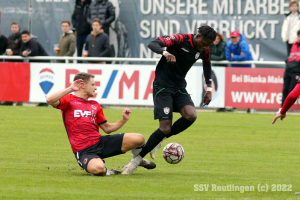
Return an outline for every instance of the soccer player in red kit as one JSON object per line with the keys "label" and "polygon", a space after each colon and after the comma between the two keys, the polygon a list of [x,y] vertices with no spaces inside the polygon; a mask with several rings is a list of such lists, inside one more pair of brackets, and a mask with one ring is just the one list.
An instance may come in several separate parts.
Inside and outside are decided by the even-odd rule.
{"label": "soccer player in red kit", "polygon": [[[96,89],[94,75],[82,72],[75,75],[74,80],[70,87],[52,94],[47,97],[47,103],[58,109],[62,110],[63,120],[68,136],[73,152],[80,166],[88,172],[92,174],[102,176],[122,173],[117,170],[107,170],[102,159],[125,153],[130,150],[131,150],[133,157],[137,156],[140,152],[144,144],[144,139],[143,135],[135,133],[126,133],[102,136],[99,132],[99,127],[107,134],[114,132],[121,128],[129,119],[129,114],[132,112],[128,109],[124,109],[122,113],[123,119],[115,123],[108,123],[103,113],[102,108],[99,103],[88,99],[93,96]],[[139,165],[151,170],[157,166],[149,160],[143,159]],[[71,94],[73,91],[75,95]]]}
{"label": "soccer player in red kit", "polygon": [[295,87],[289,94],[285,100],[283,105],[281,109],[275,116],[272,122],[273,125],[279,117],[282,121],[286,116],[286,113],[289,109],[295,102],[299,96],[300,94],[300,79],[299,77],[297,83]]}

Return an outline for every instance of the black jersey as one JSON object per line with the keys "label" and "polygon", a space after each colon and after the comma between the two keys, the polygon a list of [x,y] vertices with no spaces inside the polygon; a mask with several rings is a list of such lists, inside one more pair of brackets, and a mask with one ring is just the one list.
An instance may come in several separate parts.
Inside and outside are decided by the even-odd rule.
{"label": "black jersey", "polygon": [[210,57],[210,53],[209,49],[204,51],[200,52],[195,49],[193,45],[193,40],[194,34],[174,34],[161,37],[149,43],[148,47],[153,51],[157,53],[162,53],[162,47],[167,47],[168,52],[176,57],[176,63],[168,63],[166,57],[162,56],[156,68],[154,84],[155,85],[159,86],[181,88],[186,86],[185,76],[192,66],[198,59],[202,59],[204,68],[208,68],[208,77],[208,81],[210,78],[211,70]]}

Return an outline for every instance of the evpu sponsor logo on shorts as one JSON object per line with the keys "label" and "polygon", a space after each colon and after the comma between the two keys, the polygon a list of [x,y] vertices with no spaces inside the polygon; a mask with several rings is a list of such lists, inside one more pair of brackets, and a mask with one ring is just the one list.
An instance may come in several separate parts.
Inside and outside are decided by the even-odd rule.
{"label": "evpu sponsor logo on shorts", "polygon": [[41,70],[39,74],[39,84],[45,95],[47,96],[47,95],[52,88],[54,84],[54,73],[51,69],[47,68],[45,68]]}

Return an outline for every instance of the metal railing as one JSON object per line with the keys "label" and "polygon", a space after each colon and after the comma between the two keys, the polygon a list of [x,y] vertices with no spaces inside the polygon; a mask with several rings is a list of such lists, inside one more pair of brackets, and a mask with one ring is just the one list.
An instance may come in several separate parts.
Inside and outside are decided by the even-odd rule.
{"label": "metal railing", "polygon": [[[0,56],[0,59],[5,60],[49,60],[53,61],[57,60],[61,61],[65,61],[65,63],[70,63],[71,59],[73,61],[79,61],[77,60],[84,61],[96,61],[101,62],[105,61],[118,62],[135,62],[150,63],[152,62],[157,63],[161,59],[157,58],[130,58],[110,57],[67,57],[47,56],[36,56],[32,57],[12,56]],[[251,64],[253,69],[254,67],[255,69],[256,65],[264,65],[281,66],[285,66],[286,63],[283,61],[229,61],[226,60],[222,61],[211,61],[212,64],[225,64],[229,65],[234,64]],[[196,62],[198,63],[202,63],[201,59]]]}

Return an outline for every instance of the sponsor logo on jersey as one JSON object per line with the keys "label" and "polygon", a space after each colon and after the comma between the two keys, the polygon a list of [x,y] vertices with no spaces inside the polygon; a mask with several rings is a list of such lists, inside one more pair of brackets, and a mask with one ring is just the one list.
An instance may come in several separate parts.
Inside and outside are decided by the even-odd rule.
{"label": "sponsor logo on jersey", "polygon": [[91,111],[86,111],[78,110],[74,110],[74,117],[86,117],[91,116]]}
{"label": "sponsor logo on jersey", "polygon": [[198,59],[200,55],[200,53],[198,51],[195,56],[195,59]]}
{"label": "sponsor logo on jersey", "polygon": [[184,48],[180,48],[184,51],[187,52],[188,52],[190,51]]}
{"label": "sponsor logo on jersey", "polygon": [[88,158],[85,158],[84,160],[84,164],[86,164],[88,160]]}
{"label": "sponsor logo on jersey", "polygon": [[169,107],[165,107],[164,109],[164,113],[167,114],[169,114],[170,110],[170,108]]}

